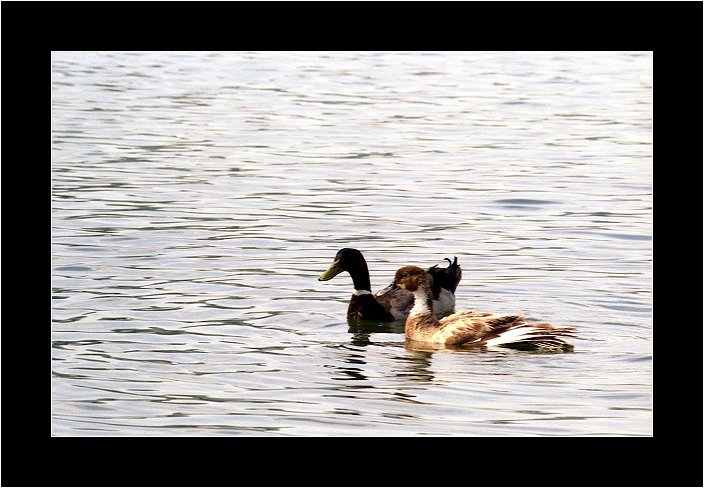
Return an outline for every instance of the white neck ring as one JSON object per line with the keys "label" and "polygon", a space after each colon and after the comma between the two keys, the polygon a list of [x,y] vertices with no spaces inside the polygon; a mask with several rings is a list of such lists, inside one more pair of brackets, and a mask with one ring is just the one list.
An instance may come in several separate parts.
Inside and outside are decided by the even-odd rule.
{"label": "white neck ring", "polygon": [[367,290],[359,290],[355,289],[353,292],[353,295],[359,296],[364,295],[370,295],[372,294],[371,291]]}

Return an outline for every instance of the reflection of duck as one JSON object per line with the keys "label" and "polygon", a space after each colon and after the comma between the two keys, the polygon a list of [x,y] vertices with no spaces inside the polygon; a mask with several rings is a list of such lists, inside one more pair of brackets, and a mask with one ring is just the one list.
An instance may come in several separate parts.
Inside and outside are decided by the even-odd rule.
{"label": "reflection of duck", "polygon": [[348,317],[347,321],[348,325],[348,332],[354,334],[366,335],[379,333],[404,334],[404,322],[400,321],[396,321],[390,322],[386,321],[377,321],[358,319]]}
{"label": "reflection of duck", "polygon": [[468,311],[455,313],[439,320],[434,316],[431,284],[427,271],[415,266],[404,266],[396,272],[394,281],[391,286],[397,286],[412,292],[414,296],[414,305],[406,321],[405,328],[406,336],[413,341],[449,345],[499,346],[530,349],[555,350],[570,350],[574,347],[565,342],[561,337],[572,336],[574,329],[570,327],[558,327],[543,323],[526,323],[522,316],[517,314],[497,314]]}
{"label": "reflection of duck", "polygon": [[[349,318],[383,321],[391,321],[405,319],[408,315],[413,305],[413,294],[403,289],[391,286],[372,294],[369,273],[366,261],[359,250],[350,248],[343,248],[337,254],[330,268],[319,277],[318,281],[327,281],[343,271],[348,271],[353,280],[354,291],[350,300],[347,314]],[[431,284],[431,290],[435,312],[440,315],[454,310],[455,302],[454,292],[462,276],[462,271],[455,258],[446,268],[439,268],[435,265],[425,271]]]}

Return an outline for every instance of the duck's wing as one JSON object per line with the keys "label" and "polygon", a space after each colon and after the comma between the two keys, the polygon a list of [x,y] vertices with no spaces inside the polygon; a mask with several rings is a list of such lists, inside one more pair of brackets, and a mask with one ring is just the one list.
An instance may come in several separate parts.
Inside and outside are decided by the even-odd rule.
{"label": "duck's wing", "polygon": [[462,270],[455,255],[453,262],[449,258],[445,258],[449,264],[446,268],[438,268],[438,265],[434,265],[427,270],[433,279],[433,299],[438,300],[441,289],[445,289],[453,295],[462,277]]}
{"label": "duck's wing", "polygon": [[374,296],[380,305],[385,309],[397,320],[405,319],[409,313],[414,301],[413,294],[407,290],[395,286],[393,281],[389,286],[375,293]]}
{"label": "duck's wing", "polygon": [[571,351],[574,347],[564,340],[570,337],[576,337],[575,327],[565,326],[556,326],[546,323],[536,323],[526,322],[521,314],[500,314],[469,312],[463,312],[443,318],[439,323],[449,328],[454,333],[448,336],[447,344],[466,344],[471,343],[483,346],[500,346],[531,350],[558,351]]}
{"label": "duck's wing", "polygon": [[522,349],[552,351],[569,351],[573,350],[573,346],[565,341],[565,338],[576,337],[575,328],[567,326],[555,326],[545,323],[533,323],[521,321],[520,323],[505,329],[493,331],[484,338],[484,346],[501,346]]}
{"label": "duck's wing", "polygon": [[488,336],[498,335],[499,331],[506,330],[523,322],[523,317],[519,314],[496,314],[485,312],[466,311],[450,315],[440,320],[438,334],[443,337],[446,344],[483,344]]}

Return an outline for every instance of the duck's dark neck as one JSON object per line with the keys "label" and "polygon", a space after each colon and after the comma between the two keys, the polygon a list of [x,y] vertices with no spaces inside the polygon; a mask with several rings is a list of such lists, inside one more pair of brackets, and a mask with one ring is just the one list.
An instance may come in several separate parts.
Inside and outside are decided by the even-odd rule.
{"label": "duck's dark neck", "polygon": [[421,282],[416,290],[413,292],[414,296],[414,303],[413,307],[410,311],[410,315],[428,315],[434,318],[432,291],[430,283],[425,282]]}
{"label": "duck's dark neck", "polygon": [[366,261],[362,258],[354,264],[356,265],[348,271],[352,278],[355,290],[362,291],[360,290],[371,291],[371,287],[369,273]]}

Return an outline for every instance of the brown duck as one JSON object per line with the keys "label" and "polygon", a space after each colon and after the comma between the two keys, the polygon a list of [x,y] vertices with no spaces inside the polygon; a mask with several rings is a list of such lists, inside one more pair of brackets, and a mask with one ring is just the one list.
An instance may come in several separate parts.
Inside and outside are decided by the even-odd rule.
{"label": "brown duck", "polygon": [[572,350],[573,346],[564,341],[562,337],[573,337],[574,327],[558,327],[543,323],[530,323],[525,321],[520,314],[499,314],[469,311],[458,312],[438,320],[433,313],[431,281],[427,272],[417,266],[403,266],[396,273],[392,287],[398,287],[413,292],[414,304],[406,321],[405,328],[406,337],[414,341],[455,346],[461,345],[484,346],[500,346],[532,350],[538,349],[549,350]]}

